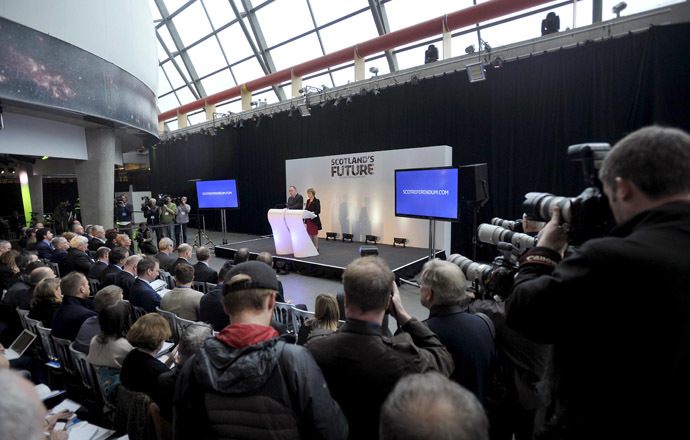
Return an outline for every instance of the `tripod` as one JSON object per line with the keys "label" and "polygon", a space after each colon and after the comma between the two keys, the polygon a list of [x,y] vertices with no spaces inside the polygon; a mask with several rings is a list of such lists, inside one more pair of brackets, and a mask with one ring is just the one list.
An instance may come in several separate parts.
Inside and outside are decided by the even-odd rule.
{"label": "tripod", "polygon": [[[205,244],[212,244],[215,249],[215,245],[216,246],[208,236],[205,231],[205,219],[202,215],[198,214],[198,216],[201,220],[201,225],[197,224],[198,228],[197,229],[197,233],[194,238],[192,246],[192,250],[196,247],[203,247],[202,237],[206,239],[207,243]],[[198,219],[196,223],[199,223]]]}

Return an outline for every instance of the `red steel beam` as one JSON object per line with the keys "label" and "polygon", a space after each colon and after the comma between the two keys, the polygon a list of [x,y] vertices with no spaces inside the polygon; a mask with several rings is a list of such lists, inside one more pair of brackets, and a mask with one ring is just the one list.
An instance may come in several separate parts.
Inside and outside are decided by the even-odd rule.
{"label": "red steel beam", "polygon": [[[472,6],[393,32],[369,40],[268,75],[248,82],[244,86],[247,91],[251,92],[291,80],[291,72],[300,77],[354,60],[355,49],[360,57],[364,57],[410,43],[431,37],[442,33],[444,21],[449,32],[451,31],[553,1],[554,0],[493,0]],[[159,114],[157,120],[161,121],[176,118],[178,114],[185,114],[195,110],[202,109],[207,104],[216,104],[241,95],[243,85],[240,85],[197,100],[174,109]]]}

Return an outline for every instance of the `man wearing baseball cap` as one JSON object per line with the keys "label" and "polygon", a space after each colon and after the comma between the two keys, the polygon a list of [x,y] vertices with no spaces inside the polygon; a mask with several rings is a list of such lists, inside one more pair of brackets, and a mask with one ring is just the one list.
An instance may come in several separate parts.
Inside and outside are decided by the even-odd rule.
{"label": "man wearing baseball cap", "polygon": [[175,438],[267,438],[274,435],[286,438],[346,439],[348,435],[347,422],[339,406],[332,398],[321,371],[307,349],[285,341],[270,325],[278,287],[275,273],[268,265],[254,260],[236,265],[229,273],[223,286],[223,308],[230,318],[230,324],[214,337],[207,339],[197,354],[186,362],[177,383],[175,399]]}

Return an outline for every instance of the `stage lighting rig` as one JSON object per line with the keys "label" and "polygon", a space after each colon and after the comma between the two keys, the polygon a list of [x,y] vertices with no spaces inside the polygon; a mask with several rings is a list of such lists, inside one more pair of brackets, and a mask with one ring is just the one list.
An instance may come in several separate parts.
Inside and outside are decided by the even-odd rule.
{"label": "stage lighting rig", "polygon": [[433,62],[438,61],[439,57],[438,50],[434,44],[430,44],[425,52],[425,64],[427,64]]}
{"label": "stage lighting rig", "polygon": [[401,237],[395,237],[394,240],[394,247],[397,245],[401,244],[404,246],[402,247],[406,247],[406,243],[410,242],[409,241],[407,238]]}
{"label": "stage lighting rig", "polygon": [[558,15],[553,12],[549,12],[544,20],[542,20],[541,28],[542,36],[554,33],[557,33],[560,29],[560,19]]}
{"label": "stage lighting rig", "polygon": [[475,48],[474,44],[471,45],[465,48],[465,53],[468,54],[473,54],[475,52]]}
{"label": "stage lighting rig", "polygon": [[365,238],[365,243],[371,243],[376,244],[379,239],[380,238],[374,235],[366,235]]}
{"label": "stage lighting rig", "polygon": [[369,72],[373,73],[375,77],[377,77],[379,72],[379,69],[377,67],[373,66],[369,68]]}
{"label": "stage lighting rig", "polygon": [[471,83],[485,80],[486,79],[484,67],[482,63],[470,64],[466,66],[469,82]]}
{"label": "stage lighting rig", "polygon": [[334,101],[333,105],[334,107],[338,107],[338,106],[342,101],[342,97],[338,95]]}

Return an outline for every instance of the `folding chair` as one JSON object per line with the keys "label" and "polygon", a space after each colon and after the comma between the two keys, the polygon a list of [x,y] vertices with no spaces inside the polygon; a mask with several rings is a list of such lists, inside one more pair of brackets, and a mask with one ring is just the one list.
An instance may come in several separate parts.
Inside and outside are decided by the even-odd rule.
{"label": "folding chair", "polygon": [[311,318],[315,318],[315,313],[298,309],[293,306],[291,309],[292,324],[293,328],[295,334],[299,334],[299,331],[302,325],[304,325],[305,321]]}
{"label": "folding chair", "polygon": [[81,379],[82,395],[82,399],[81,404],[89,409],[89,414],[93,410],[97,416],[99,421],[103,419],[105,415],[103,396],[95,369],[91,363],[87,361],[87,356],[74,348],[74,342],[72,342],[69,347],[70,354],[74,365]]}
{"label": "folding chair", "polygon": [[205,282],[197,281],[192,281],[191,288],[198,291],[203,293],[207,293],[207,286]]}
{"label": "folding chair", "polygon": [[176,316],[177,330],[178,338],[182,336],[187,327],[191,325],[196,324],[196,322],[194,321],[184,319],[178,316]]}
{"label": "folding chair", "polygon": [[26,330],[27,328],[26,318],[27,318],[29,311],[17,307],[16,310],[23,328]]}
{"label": "folding chair", "polygon": [[293,306],[291,304],[278,302],[276,300],[273,314],[274,320],[288,327],[288,331],[292,324],[290,321],[290,312]]}
{"label": "folding chair", "polygon": [[156,306],[156,311],[165,318],[169,325],[171,332],[171,338],[176,344],[179,340],[179,335],[177,329],[178,328],[177,323],[177,317],[174,313],[163,310]]}

